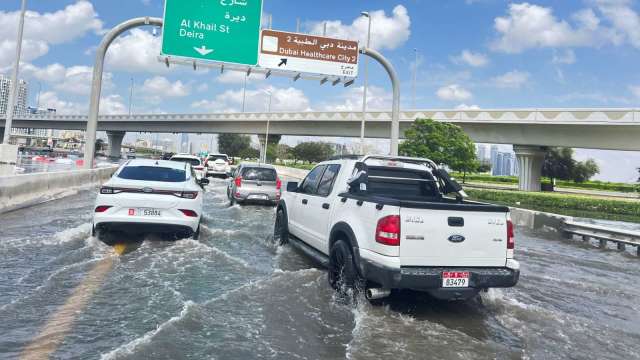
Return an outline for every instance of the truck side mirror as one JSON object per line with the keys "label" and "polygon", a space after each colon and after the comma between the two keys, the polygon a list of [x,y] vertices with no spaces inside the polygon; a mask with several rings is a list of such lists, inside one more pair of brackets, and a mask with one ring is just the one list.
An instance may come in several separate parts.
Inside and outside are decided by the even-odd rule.
{"label": "truck side mirror", "polygon": [[297,192],[298,190],[298,182],[288,182],[286,188],[287,192]]}

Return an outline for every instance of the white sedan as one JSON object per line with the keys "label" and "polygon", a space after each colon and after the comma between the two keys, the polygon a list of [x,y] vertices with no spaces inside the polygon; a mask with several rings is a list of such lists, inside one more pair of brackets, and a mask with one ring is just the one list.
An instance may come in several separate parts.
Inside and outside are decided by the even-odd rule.
{"label": "white sedan", "polygon": [[106,243],[114,243],[109,234],[119,233],[134,234],[159,233],[169,235],[175,239],[190,237],[198,239],[202,214],[204,193],[203,186],[209,183],[206,178],[197,179],[194,171],[190,164],[182,162],[156,160],[136,159],[128,161],[120,167],[110,180],[102,186],[95,202],[93,222],[93,233]]}

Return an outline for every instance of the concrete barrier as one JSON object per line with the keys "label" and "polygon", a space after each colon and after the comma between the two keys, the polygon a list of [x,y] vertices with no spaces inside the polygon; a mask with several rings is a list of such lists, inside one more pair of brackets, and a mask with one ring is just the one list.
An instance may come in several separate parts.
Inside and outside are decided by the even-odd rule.
{"label": "concrete barrier", "polygon": [[108,180],[118,168],[114,166],[89,170],[79,170],[43,173],[34,173],[0,177],[0,213],[6,212],[59,198],[77,193],[77,191],[101,184]]}

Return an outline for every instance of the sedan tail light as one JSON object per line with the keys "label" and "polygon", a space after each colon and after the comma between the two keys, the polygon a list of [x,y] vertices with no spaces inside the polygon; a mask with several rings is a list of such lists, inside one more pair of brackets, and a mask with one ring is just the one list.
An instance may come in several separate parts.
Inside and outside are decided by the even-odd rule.
{"label": "sedan tail light", "polygon": [[198,215],[195,211],[187,209],[179,209],[185,216],[190,217],[197,217]]}
{"label": "sedan tail light", "polygon": [[511,220],[507,220],[507,249],[512,251],[515,247],[515,235],[514,226]]}
{"label": "sedan tail light", "polygon": [[281,189],[282,185],[282,183],[280,179],[278,177],[276,180],[276,189],[279,190]]}
{"label": "sedan tail light", "polygon": [[107,210],[113,206],[102,205],[95,207],[95,212],[98,213],[102,213],[106,211]]}
{"label": "sedan tail light", "polygon": [[401,227],[400,216],[398,215],[391,215],[382,218],[378,221],[376,229],[375,238],[376,242],[380,243],[384,245],[393,246],[399,246],[400,244]]}
{"label": "sedan tail light", "polygon": [[237,187],[241,187],[242,183],[242,178],[243,177],[239,176],[234,179],[235,185]]}
{"label": "sedan tail light", "polygon": [[196,199],[198,195],[198,192],[174,192],[173,195],[181,198],[188,199]]}
{"label": "sedan tail light", "polygon": [[108,187],[101,187],[100,190],[100,194],[112,194],[116,193],[114,188]]}

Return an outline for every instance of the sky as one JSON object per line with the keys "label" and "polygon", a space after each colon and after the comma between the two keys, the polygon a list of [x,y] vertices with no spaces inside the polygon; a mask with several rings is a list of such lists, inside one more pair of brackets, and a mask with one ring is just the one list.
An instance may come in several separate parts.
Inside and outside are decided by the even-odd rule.
{"label": "sky", "polygon": [[[640,100],[640,74],[637,70],[640,57],[640,2],[633,0],[591,0],[512,2],[497,0],[464,0],[430,1],[424,0],[310,1],[264,0],[263,19],[271,14],[273,29],[295,32],[298,18],[303,32],[320,34],[326,21],[328,35],[364,42],[368,21],[359,14],[368,10],[372,17],[372,47],[382,52],[394,64],[402,83],[402,108],[435,108],[508,108],[637,107]],[[56,108],[59,113],[87,113],[90,82],[96,48],[106,30],[134,16],[163,16],[163,0],[29,0],[20,76],[30,83],[30,104]],[[150,28],[140,28],[124,34],[112,44],[106,62],[101,113],[128,113],[130,101],[133,113],[201,113],[241,110],[243,77],[242,73],[209,71],[177,66],[168,68],[157,60],[162,38]],[[356,110],[362,107],[362,77],[349,87],[319,86],[317,82],[250,76],[247,88],[246,111],[266,111],[268,90],[273,92],[272,111],[331,110]],[[640,153],[578,149],[578,159],[595,158],[603,172],[596,178],[615,181],[635,181],[640,160]],[[0,72],[9,76],[14,54],[20,0],[3,0],[0,5]],[[369,67],[368,109],[390,109],[391,100],[389,79],[379,65],[371,63]],[[417,73],[416,97],[411,91],[414,69]],[[134,95],[129,99],[132,82]]]}

